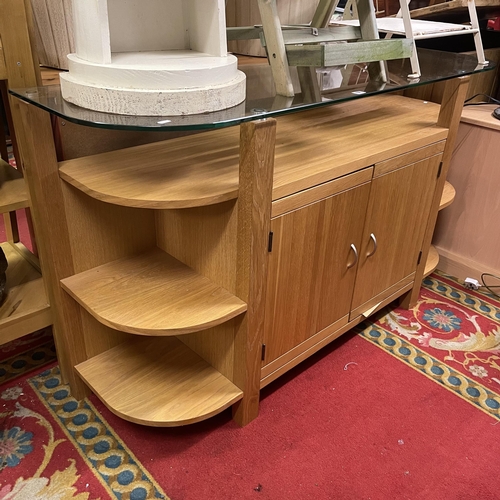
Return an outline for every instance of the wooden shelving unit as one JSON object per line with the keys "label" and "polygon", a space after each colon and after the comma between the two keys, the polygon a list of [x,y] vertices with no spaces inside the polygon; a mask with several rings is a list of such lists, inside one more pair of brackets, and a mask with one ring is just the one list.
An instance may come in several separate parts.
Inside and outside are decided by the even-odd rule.
{"label": "wooden shelving unit", "polygon": [[0,345],[48,326],[53,323],[42,277],[38,269],[33,265],[26,249],[20,244],[13,244],[8,242],[0,244],[7,257],[9,266],[7,270],[7,283],[8,295],[0,310]]}
{"label": "wooden shelving unit", "polygon": [[11,166],[0,158],[0,213],[5,213],[28,207],[29,205],[29,200],[24,179],[19,171]]}
{"label": "wooden shelving unit", "polygon": [[158,249],[140,255],[112,262],[60,281],[63,288],[83,307],[102,324],[121,331],[134,334],[156,336],[182,335],[210,328],[221,324],[246,311],[247,307],[245,303],[223,288],[213,283],[173,257]]}
{"label": "wooden shelving unit", "polygon": [[[52,323],[50,311],[43,281],[36,259],[21,243],[4,242],[0,244],[6,256],[8,262],[7,275],[7,286],[8,294],[0,309],[0,345],[42,328],[48,326]],[[0,159],[0,213],[6,213],[30,206],[24,179],[19,172],[4,161]]]}
{"label": "wooden shelving unit", "polygon": [[200,357],[178,340],[174,338],[132,338],[131,340],[84,362],[76,366],[76,370],[110,410],[125,419],[135,423],[153,426],[177,426],[197,422],[219,413],[242,398],[243,392]]}

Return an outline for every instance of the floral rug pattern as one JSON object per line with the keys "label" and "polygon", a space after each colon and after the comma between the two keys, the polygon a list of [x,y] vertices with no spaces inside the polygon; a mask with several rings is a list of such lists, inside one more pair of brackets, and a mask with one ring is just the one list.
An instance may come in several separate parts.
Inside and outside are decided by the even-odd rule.
{"label": "floral rug pattern", "polygon": [[[68,386],[61,381],[50,330],[45,330],[0,347],[0,481],[0,500],[92,500],[110,498],[125,500],[169,499],[161,487],[89,400],[77,401],[71,397]],[[425,280],[418,303],[412,310],[386,309],[371,321],[359,326],[359,335],[387,352],[494,418],[500,421],[500,302],[491,296],[465,289],[452,279],[440,274],[433,274]],[[30,379],[28,374],[36,368],[40,372]]]}
{"label": "floral rug pattern", "polygon": [[500,302],[493,296],[465,289],[454,280],[442,274],[435,273],[424,280],[423,287],[417,304],[412,310],[396,309],[391,312],[388,308],[380,313],[372,324],[365,323],[360,334],[434,380],[494,417],[500,419]]}

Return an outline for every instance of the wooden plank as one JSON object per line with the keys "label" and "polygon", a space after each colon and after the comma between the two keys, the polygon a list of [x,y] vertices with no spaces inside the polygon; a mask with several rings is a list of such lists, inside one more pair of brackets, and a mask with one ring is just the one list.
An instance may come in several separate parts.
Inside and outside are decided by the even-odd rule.
{"label": "wooden plank", "polygon": [[73,370],[73,366],[86,359],[86,352],[78,304],[61,289],[59,282],[62,278],[73,275],[75,271],[65,212],[61,208],[64,204],[49,113],[16,99],[12,99],[13,105],[18,108],[16,114],[16,131],[20,137],[21,152],[25,168],[25,180],[27,181],[33,208],[33,217],[37,231],[43,274],[49,301],[52,306],[55,339],[59,363],[64,381],[70,383],[72,395],[78,399],[83,398],[87,391],[85,385]]}
{"label": "wooden plank", "polygon": [[[308,111],[279,118],[273,196],[275,200],[391,158],[412,149],[416,149],[446,139],[447,130],[435,126],[439,109],[438,105],[392,95],[356,100],[330,107]],[[126,203],[153,207],[196,206],[235,198],[238,191],[238,137],[236,128],[230,128],[197,135],[195,140],[190,136],[82,158],[61,162],[61,176],[90,195],[96,190],[95,197],[106,201]],[[345,148],[344,143],[354,139],[363,142],[363,148]],[[360,132],[357,119],[362,119],[367,127],[367,133]],[[306,162],[309,167],[306,173],[303,167]],[[408,120],[410,114],[414,119]]]}
{"label": "wooden plank", "polygon": [[320,0],[317,7],[312,20],[311,25],[318,28],[322,28],[327,27],[329,23],[336,5],[336,2],[333,0]]}
{"label": "wooden plank", "polygon": [[[468,0],[451,0],[411,10],[411,16],[415,19],[425,19],[449,21],[454,20],[457,22],[465,22],[469,20],[468,4]],[[480,19],[490,19],[500,15],[500,6],[497,0],[475,0],[475,5]]]}
{"label": "wooden plank", "polygon": [[449,128],[448,136],[443,154],[442,163],[441,175],[437,183],[425,233],[422,245],[422,256],[421,261],[417,268],[414,287],[402,302],[402,307],[413,307],[417,302],[428,256],[439,210],[443,189],[447,176],[457,134],[464,102],[470,77],[464,76],[447,81],[438,119],[437,126]]}
{"label": "wooden plank", "polygon": [[[231,130],[226,134],[209,133],[198,136],[195,144],[189,137],[179,142],[168,141],[115,151],[95,156],[89,156],[60,163],[60,174],[63,179],[88,195],[108,203],[140,208],[171,209],[201,206],[213,204],[236,198],[238,190],[237,177],[238,151],[236,130]],[[232,181],[227,182],[228,176]]]}
{"label": "wooden plank", "polygon": [[0,0],[0,12],[9,14],[0,16],[0,31],[4,53],[5,62],[10,88],[20,88],[37,86],[40,82],[39,68],[35,62],[36,54],[32,51],[30,27],[30,12],[27,10],[24,2],[19,0]]}
{"label": "wooden plank", "polygon": [[261,351],[264,328],[264,315],[266,300],[265,294],[268,266],[268,240],[270,228],[272,189],[276,136],[276,122],[273,118],[246,123],[240,126],[240,185],[238,203],[237,271],[236,276],[237,295],[248,304],[248,309],[237,328],[235,339],[235,384],[243,390],[244,397],[233,409],[233,417],[239,425],[245,425],[258,416],[260,385]]}
{"label": "wooden plank", "polygon": [[30,206],[26,187],[25,182],[20,172],[11,166],[0,158],[0,213],[4,213],[13,211]]}
{"label": "wooden plank", "polygon": [[[303,44],[312,43],[317,43],[336,41],[351,41],[360,39],[361,35],[360,28],[356,26],[338,26],[331,28],[319,28],[316,35],[311,33],[311,28],[293,29],[283,29],[283,37],[285,45]],[[261,32],[261,34],[263,46],[266,46],[265,38]]]}
{"label": "wooden plank", "polygon": [[382,162],[377,163],[375,166],[374,177],[380,176],[407,165],[441,153],[444,149],[445,145],[445,141],[440,141],[425,147],[417,149]]}
{"label": "wooden plank", "polygon": [[292,46],[286,46],[288,61],[291,66],[332,66],[364,62],[369,62],[407,58],[411,53],[411,40],[403,39],[360,41],[353,43],[339,44]]}
{"label": "wooden plank", "polygon": [[281,199],[274,201],[272,207],[272,218],[277,217],[327,197],[332,196],[341,192],[370,181],[373,175],[373,168],[371,167],[357,172],[303,191]]}
{"label": "wooden plank", "polygon": [[276,0],[258,0],[258,5],[262,21],[263,29],[267,45],[268,58],[271,67],[277,94],[289,97],[294,96],[294,92],[286,53],[284,43],[283,36],[276,6]]}
{"label": "wooden plank", "polygon": [[160,250],[156,249],[138,256],[121,259],[61,280],[62,287],[92,315],[100,322],[108,327],[134,334],[156,336],[180,335],[213,327],[226,321],[246,311],[246,304],[223,288],[216,285],[176,259]]}
{"label": "wooden plank", "polygon": [[77,371],[110,411],[124,419],[139,424],[157,427],[185,425],[201,421],[219,413],[242,398],[242,391],[175,338],[146,339],[132,339],[77,366]]}

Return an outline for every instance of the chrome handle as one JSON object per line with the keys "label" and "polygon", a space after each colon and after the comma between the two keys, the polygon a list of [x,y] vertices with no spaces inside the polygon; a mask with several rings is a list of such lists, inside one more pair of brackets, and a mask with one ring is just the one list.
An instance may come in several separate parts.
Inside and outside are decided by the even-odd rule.
{"label": "chrome handle", "polygon": [[351,262],[353,263],[347,265],[347,269],[349,269],[353,267],[357,264],[358,260],[358,252],[356,246],[353,244],[351,244],[350,248],[352,249],[355,257],[354,262]]}
{"label": "chrome handle", "polygon": [[374,234],[372,232],[370,235],[370,238],[373,242],[373,251],[366,254],[368,255],[365,256],[369,257],[373,256],[376,252],[378,247],[377,240]]}

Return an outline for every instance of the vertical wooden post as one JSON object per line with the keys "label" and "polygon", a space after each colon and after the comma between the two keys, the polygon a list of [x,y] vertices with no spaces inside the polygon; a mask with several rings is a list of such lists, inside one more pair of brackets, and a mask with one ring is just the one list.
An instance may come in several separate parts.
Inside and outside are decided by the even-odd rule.
{"label": "vertical wooden post", "polygon": [[[356,0],[362,39],[367,40],[374,40],[379,39],[379,35],[377,27],[374,6],[372,0]],[[368,69],[370,76],[370,80],[377,81],[387,82],[388,80],[385,68],[385,64],[383,60],[378,62],[370,63]]]}
{"label": "vertical wooden post", "polygon": [[277,94],[289,97],[293,97],[294,93],[284,42],[281,26],[277,11],[276,0],[258,0],[258,4],[268,53],[268,57],[274,80]]}
{"label": "vertical wooden post", "polygon": [[240,320],[235,336],[235,376],[234,383],[244,391],[244,398],[233,407],[233,418],[240,425],[245,425],[258,416],[259,404],[262,342],[263,337],[265,297],[268,263],[268,242],[270,227],[276,131],[276,122],[273,118],[242,124],[240,130],[240,176],[238,206],[237,279],[237,296],[248,303],[247,311]]}
{"label": "vertical wooden post", "polygon": [[469,76],[465,76],[446,81],[446,84],[437,123],[438,126],[448,128],[449,130],[443,155],[441,173],[437,183],[431,208],[427,226],[422,245],[422,256],[416,272],[414,285],[412,290],[402,299],[401,303],[402,307],[409,308],[414,307],[418,299],[425,268],[439,210],[439,206],[450,163],[454,148],[464,102],[470,78]]}
{"label": "vertical wooden post", "polygon": [[64,381],[69,383],[74,397],[81,400],[89,391],[74,370],[74,366],[87,358],[82,329],[81,318],[78,304],[63,291],[59,280],[75,274],[64,207],[64,200],[59,175],[50,117],[47,112],[17,99],[12,100],[18,111],[14,113],[25,174],[33,206],[32,214],[39,241],[40,261],[53,316],[55,339],[59,363]]}

